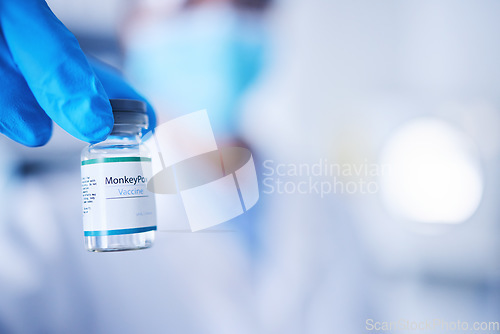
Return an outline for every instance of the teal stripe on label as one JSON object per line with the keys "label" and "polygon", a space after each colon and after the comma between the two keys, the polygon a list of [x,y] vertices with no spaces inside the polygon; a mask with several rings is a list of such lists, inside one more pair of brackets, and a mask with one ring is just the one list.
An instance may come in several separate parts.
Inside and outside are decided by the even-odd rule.
{"label": "teal stripe on label", "polygon": [[152,158],[142,157],[110,157],[108,158],[101,158],[85,160],[81,162],[81,166],[86,165],[102,163],[124,162],[150,162]]}
{"label": "teal stripe on label", "polygon": [[151,226],[147,227],[135,228],[121,229],[113,230],[91,231],[84,231],[84,236],[105,236],[116,235],[129,234],[146,232],[150,231],[157,230],[157,226]]}

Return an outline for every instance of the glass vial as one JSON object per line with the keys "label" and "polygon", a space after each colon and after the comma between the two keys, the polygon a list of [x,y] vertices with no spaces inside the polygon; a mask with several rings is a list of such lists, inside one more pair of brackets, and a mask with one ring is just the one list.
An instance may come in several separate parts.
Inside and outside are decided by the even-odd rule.
{"label": "glass vial", "polygon": [[110,102],[113,110],[114,120],[113,130],[105,141],[87,146],[82,152],[81,158],[83,219],[85,243],[87,250],[94,252],[102,252],[132,250],[148,248],[153,245],[156,226],[156,212],[154,194],[147,190],[147,181],[152,177],[151,158],[150,153],[141,141],[141,131],[148,127],[148,117],[146,111],[146,104],[142,101],[119,99],[112,99]]}

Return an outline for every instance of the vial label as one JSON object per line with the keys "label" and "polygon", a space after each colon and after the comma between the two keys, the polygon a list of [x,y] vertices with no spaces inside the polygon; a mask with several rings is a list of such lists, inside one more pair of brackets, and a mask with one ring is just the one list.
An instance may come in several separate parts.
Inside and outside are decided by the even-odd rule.
{"label": "vial label", "polygon": [[82,161],[82,191],[84,236],[99,236],[138,233],[156,230],[156,215],[154,194],[148,191],[147,184],[152,172],[150,158],[140,157],[111,157],[86,160]]}

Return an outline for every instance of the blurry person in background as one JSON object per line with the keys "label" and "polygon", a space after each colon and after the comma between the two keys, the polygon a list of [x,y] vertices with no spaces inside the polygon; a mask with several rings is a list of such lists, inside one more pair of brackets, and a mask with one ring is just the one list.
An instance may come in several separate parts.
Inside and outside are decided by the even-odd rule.
{"label": "blurry person in background", "polygon": [[269,0],[229,1],[211,0],[187,1],[180,6],[174,6],[175,2],[163,1],[134,1],[121,33],[125,53],[124,70],[132,82],[146,92],[153,102],[159,115],[165,119],[188,113],[194,110],[206,109],[216,134],[222,138],[235,135],[238,130],[242,96],[259,75],[265,62],[268,41],[263,12],[269,4]]}
{"label": "blurry person in background", "polygon": [[[120,30],[120,37],[124,53],[123,69],[132,84],[146,94],[154,106],[160,124],[165,121],[197,110],[206,109],[219,147],[226,146],[250,146],[252,138],[243,138],[241,131],[241,116],[245,97],[255,84],[270,57],[270,44],[267,17],[267,10],[271,4],[269,0],[229,1],[208,0],[204,1],[133,1],[127,12]],[[229,226],[245,232],[245,243],[255,251],[256,244],[255,229],[258,219],[256,210],[237,219]],[[188,145],[197,145],[194,140]],[[169,207],[164,203],[160,208]]]}

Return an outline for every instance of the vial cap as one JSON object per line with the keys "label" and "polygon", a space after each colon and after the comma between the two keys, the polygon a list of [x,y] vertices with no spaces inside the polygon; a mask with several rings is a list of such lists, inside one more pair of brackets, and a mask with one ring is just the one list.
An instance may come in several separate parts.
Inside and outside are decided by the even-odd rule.
{"label": "vial cap", "polygon": [[143,127],[148,127],[148,122],[147,107],[145,102],[137,100],[127,99],[110,99],[110,102],[113,113],[115,126],[116,125],[134,124]]}
{"label": "vial cap", "polygon": [[110,99],[110,103],[112,107],[113,112],[116,111],[129,111],[133,112],[146,113],[147,107],[146,108],[146,103],[142,101],[129,99]]}

